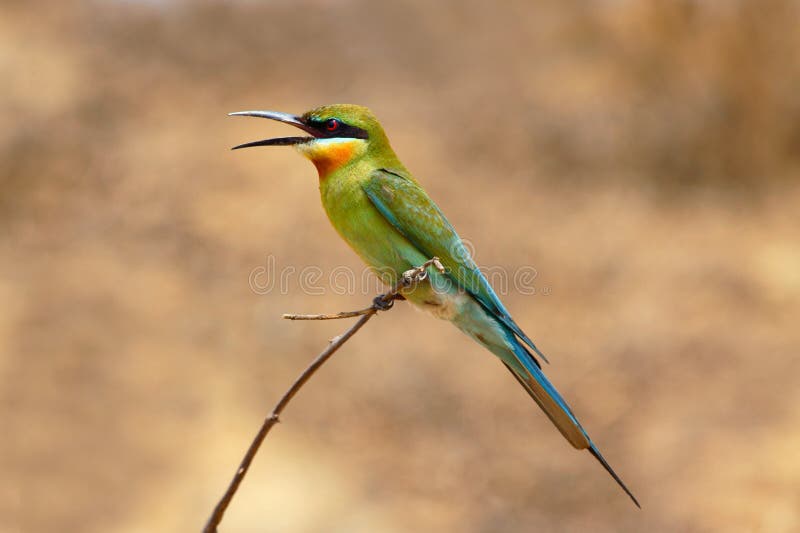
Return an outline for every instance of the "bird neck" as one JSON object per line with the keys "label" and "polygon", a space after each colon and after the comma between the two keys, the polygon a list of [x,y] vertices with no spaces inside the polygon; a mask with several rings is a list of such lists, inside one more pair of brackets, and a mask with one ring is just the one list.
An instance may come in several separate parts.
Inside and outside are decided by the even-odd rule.
{"label": "bird neck", "polygon": [[299,152],[314,163],[318,171],[320,180],[325,180],[334,174],[351,167],[362,166],[366,169],[373,170],[379,168],[396,166],[401,165],[392,149],[387,145],[368,143],[364,139],[350,138],[334,138],[330,139],[320,139],[313,142],[297,145]]}
{"label": "bird neck", "polygon": [[339,138],[319,139],[312,142],[297,145],[299,152],[314,163],[319,173],[320,179],[324,178],[363,156],[366,151],[366,142],[361,139],[349,138],[345,139]]}

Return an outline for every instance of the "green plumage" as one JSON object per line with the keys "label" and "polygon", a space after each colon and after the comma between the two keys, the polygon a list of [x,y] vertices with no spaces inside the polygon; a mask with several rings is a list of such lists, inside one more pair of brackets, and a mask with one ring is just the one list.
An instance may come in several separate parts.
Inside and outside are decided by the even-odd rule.
{"label": "green plumage", "polygon": [[[385,283],[394,284],[402,273],[423,263],[435,255],[447,270],[445,275],[431,268],[428,280],[403,293],[410,302],[440,318],[448,320],[502,360],[515,377],[569,442],[577,449],[589,449],[638,506],[637,501],[604,459],[564,400],[542,372],[540,366],[528,349],[543,357],[533,343],[513,320],[472,258],[455,230],[437,206],[397,158],[380,124],[368,109],[350,104],[319,107],[298,118],[274,112],[246,112],[242,113],[290,122],[314,135],[306,141],[291,139],[299,151],[314,162],[319,171],[322,203],[331,222],[338,233]],[[288,143],[282,139],[263,141],[246,145]]]}

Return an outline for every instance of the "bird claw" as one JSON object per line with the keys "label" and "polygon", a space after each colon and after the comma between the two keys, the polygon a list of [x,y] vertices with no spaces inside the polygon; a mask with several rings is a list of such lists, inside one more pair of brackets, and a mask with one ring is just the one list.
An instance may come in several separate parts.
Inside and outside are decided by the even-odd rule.
{"label": "bird claw", "polygon": [[401,285],[404,287],[409,287],[414,284],[424,281],[428,276],[427,270],[416,268],[415,269],[411,269],[405,272],[401,276]]}
{"label": "bird claw", "polygon": [[388,310],[392,308],[394,304],[394,299],[384,300],[384,296],[380,295],[373,299],[373,306],[379,310],[384,311]]}

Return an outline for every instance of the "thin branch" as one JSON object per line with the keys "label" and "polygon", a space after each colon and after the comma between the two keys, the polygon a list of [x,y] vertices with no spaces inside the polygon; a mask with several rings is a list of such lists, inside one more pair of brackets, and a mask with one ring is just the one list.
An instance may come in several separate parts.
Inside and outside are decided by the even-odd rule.
{"label": "thin branch", "polygon": [[203,533],[217,533],[217,528],[221,521],[226,510],[248,470],[263,441],[271,429],[279,420],[279,416],[294,396],[313,375],[332,355],[379,311],[390,309],[396,299],[402,298],[401,291],[427,279],[427,267],[434,266],[441,274],[446,271],[436,256],[421,265],[402,274],[400,280],[386,293],[375,298],[371,306],[360,310],[323,315],[300,315],[284,314],[283,318],[294,320],[322,320],[346,318],[360,316],[361,318],[341,335],[333,338],[327,348],[320,353],[287,390],[264,421],[259,431],[250,445],[226,491],[215,507],[203,530]]}
{"label": "thin branch", "polygon": [[331,314],[283,314],[281,318],[289,320],[325,320],[349,318],[368,314],[374,311],[374,303],[372,306],[362,309],[354,311],[347,311]]}

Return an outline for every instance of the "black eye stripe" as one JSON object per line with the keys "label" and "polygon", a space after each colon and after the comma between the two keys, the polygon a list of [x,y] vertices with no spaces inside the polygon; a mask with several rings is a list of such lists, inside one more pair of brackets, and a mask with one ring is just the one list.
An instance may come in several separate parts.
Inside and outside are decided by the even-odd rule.
{"label": "black eye stripe", "polygon": [[[340,119],[330,118],[324,120],[318,119],[308,119],[307,124],[313,128],[317,137],[322,138],[331,138],[335,137],[344,138],[349,138],[368,139],[368,134],[366,130],[348,124]],[[338,126],[332,129],[329,129],[333,120],[337,122]]]}

